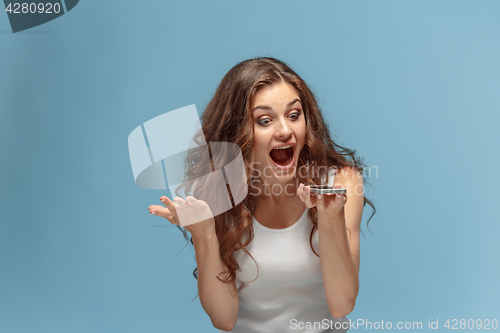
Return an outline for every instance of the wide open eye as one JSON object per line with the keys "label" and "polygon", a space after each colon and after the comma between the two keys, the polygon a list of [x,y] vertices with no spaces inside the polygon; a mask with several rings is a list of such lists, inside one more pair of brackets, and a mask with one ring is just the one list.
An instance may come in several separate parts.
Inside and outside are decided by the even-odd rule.
{"label": "wide open eye", "polygon": [[299,117],[301,113],[299,112],[295,112],[293,113],[292,113],[288,116],[293,120],[297,120]]}
{"label": "wide open eye", "polygon": [[264,119],[259,119],[257,122],[258,124],[262,126],[266,126],[270,123],[270,119],[268,118],[262,118]]}

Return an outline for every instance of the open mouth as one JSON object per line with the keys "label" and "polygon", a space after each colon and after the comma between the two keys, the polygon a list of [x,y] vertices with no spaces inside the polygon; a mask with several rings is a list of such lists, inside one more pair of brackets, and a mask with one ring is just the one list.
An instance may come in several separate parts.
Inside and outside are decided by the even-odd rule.
{"label": "open mouth", "polygon": [[290,165],[291,164],[293,160],[294,146],[290,145],[289,146],[285,146],[277,148],[272,149],[270,153],[269,154],[273,161],[279,166],[285,167]]}

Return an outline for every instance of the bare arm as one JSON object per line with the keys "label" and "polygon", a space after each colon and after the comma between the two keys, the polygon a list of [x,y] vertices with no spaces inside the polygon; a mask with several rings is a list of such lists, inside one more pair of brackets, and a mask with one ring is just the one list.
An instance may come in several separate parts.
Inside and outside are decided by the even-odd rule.
{"label": "bare arm", "polygon": [[359,288],[358,268],[349,246],[348,237],[346,230],[344,214],[334,215],[318,214],[318,226],[321,267],[324,287],[328,305],[332,316],[339,318],[349,314],[354,308]]}
{"label": "bare arm", "polygon": [[225,279],[226,275],[221,273],[227,271],[227,267],[223,263],[220,257],[219,250],[219,244],[214,228],[213,232],[209,232],[202,234],[192,234],[198,268],[198,291],[201,304],[205,311],[209,316],[214,327],[226,331],[231,331],[236,322],[238,314],[239,300],[235,282],[229,283],[224,283],[217,279],[218,275],[221,279]]}
{"label": "bare arm", "polygon": [[[318,226],[323,282],[328,303],[331,312],[334,317],[342,317],[353,311],[359,288],[359,274],[360,252],[359,236],[364,200],[364,193],[363,180],[361,174],[352,168],[343,168],[337,175],[335,181],[336,185],[347,189],[346,195],[342,197],[335,197],[338,209],[330,209],[324,206],[324,210],[318,209]],[[334,201],[331,208],[335,208]]]}
{"label": "bare arm", "polygon": [[[215,328],[226,331],[232,331],[238,317],[239,298],[236,287],[235,282],[229,283],[225,283],[216,278],[219,276],[223,281],[227,275],[220,274],[227,271],[227,267],[222,262],[219,251],[219,244],[215,230],[215,222],[213,217],[201,221],[196,218],[200,216],[200,209],[209,207],[202,201],[189,196],[189,203],[181,198],[174,198],[175,203],[167,197],[163,196],[160,200],[165,204],[166,208],[162,206],[156,205],[149,206],[150,213],[156,215],[164,217],[177,226],[184,225],[185,229],[191,233],[193,241],[198,269],[198,291],[201,304],[204,309],[209,316]],[[189,222],[200,221],[190,224],[186,224],[192,216],[196,217]],[[184,221],[181,225],[179,218]]]}
{"label": "bare arm", "polygon": [[298,192],[299,196],[305,202],[307,207],[318,207],[318,229],[321,267],[324,287],[329,309],[333,317],[340,318],[353,311],[359,288],[359,263],[360,253],[359,240],[360,226],[364,201],[363,179],[359,173],[351,168],[343,168],[336,178],[334,187],[342,187],[347,189],[347,193],[343,196],[329,195],[323,195],[319,196],[311,194],[308,186],[300,187]]}

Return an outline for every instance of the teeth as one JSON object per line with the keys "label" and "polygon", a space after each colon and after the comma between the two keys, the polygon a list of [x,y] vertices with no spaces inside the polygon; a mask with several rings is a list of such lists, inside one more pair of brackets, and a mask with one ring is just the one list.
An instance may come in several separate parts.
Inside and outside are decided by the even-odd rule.
{"label": "teeth", "polygon": [[272,149],[287,149],[292,147],[290,146],[284,146],[283,147],[275,148]]}

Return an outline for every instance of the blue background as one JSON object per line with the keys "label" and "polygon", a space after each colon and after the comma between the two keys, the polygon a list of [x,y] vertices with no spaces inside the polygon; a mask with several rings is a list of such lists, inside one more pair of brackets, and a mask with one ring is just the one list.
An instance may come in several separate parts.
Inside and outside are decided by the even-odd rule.
{"label": "blue background", "polygon": [[[128,134],[143,122],[171,110],[195,103],[200,114],[225,73],[239,61],[264,54],[283,60],[301,75],[316,93],[337,142],[355,150],[379,171],[368,180],[367,194],[378,210],[361,242],[360,290],[355,309],[348,318],[388,322],[422,321],[425,332],[429,321],[439,320],[440,332],[446,319],[500,319],[498,219],[500,98],[500,1],[308,1],[304,0],[238,1],[81,1],[71,12],[41,26],[13,35],[5,12],[0,15],[0,332],[215,332],[196,295],[194,250],[168,221],[148,214],[147,208],[167,192],[141,189],[134,182],[127,147]],[[372,211],[366,205],[363,226]]]}

